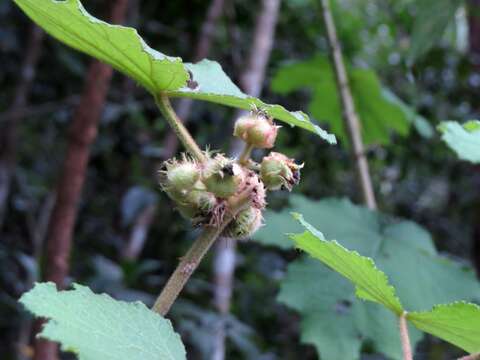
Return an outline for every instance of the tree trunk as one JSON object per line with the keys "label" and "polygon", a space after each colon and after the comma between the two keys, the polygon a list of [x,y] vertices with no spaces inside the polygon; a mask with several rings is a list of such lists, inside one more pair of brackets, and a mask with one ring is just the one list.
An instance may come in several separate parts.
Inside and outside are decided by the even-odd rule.
{"label": "tree trunk", "polygon": [[[216,23],[222,12],[225,0],[212,0],[208,9],[204,23],[203,23],[194,53],[193,62],[198,62],[207,56],[210,50],[213,39],[214,39]],[[169,131],[164,141],[163,152],[163,158],[168,159],[174,156],[178,149],[179,142],[177,137],[173,131]],[[193,101],[192,99],[182,98],[179,102],[176,108],[176,112],[179,118],[185,122],[186,122],[190,113]]]}
{"label": "tree trunk", "polygon": [[30,29],[30,33],[19,75],[19,80],[15,90],[15,93],[12,104],[6,115],[6,118],[0,128],[0,230],[5,219],[12,176],[15,170],[17,141],[18,124],[23,115],[23,109],[26,105],[35,75],[36,66],[41,52],[41,48],[44,32],[37,26],[33,24]]}
{"label": "tree trunk", "polygon": [[[59,288],[64,288],[69,268],[69,256],[71,248],[73,228],[76,220],[77,208],[84,182],[91,145],[96,138],[98,122],[102,111],[112,75],[112,68],[94,59],[89,67],[80,104],[76,109],[69,131],[69,141],[56,192],[57,198],[50,221],[47,240],[46,263],[44,280],[56,283]],[[48,341],[37,339],[35,345],[35,360],[58,360],[57,348],[56,344]],[[127,6],[127,0],[111,0],[111,14],[110,18],[113,23],[123,22]]]}
{"label": "tree trunk", "polygon": [[[266,67],[269,60],[273,44],[280,5],[280,0],[262,0],[262,8],[256,20],[254,35],[253,45],[250,51],[247,66],[240,78],[240,84],[244,92],[257,98],[260,94],[265,76]],[[215,250],[214,271],[214,304],[221,317],[216,329],[212,359],[217,360],[224,360],[226,352],[226,324],[225,320],[229,313],[234,280],[236,244],[236,240],[223,239],[217,243]],[[233,142],[231,152],[237,153],[238,143]],[[237,113],[237,118],[240,114],[241,113]]]}

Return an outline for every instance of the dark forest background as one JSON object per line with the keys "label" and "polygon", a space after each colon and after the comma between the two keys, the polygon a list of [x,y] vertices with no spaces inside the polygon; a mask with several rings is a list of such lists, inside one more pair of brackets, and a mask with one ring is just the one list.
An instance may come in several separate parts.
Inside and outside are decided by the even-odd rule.
{"label": "dark forest background", "polygon": [[[1,0],[0,11],[0,359],[26,359],[32,357],[32,321],[16,300],[49,272],[49,239],[69,237],[68,225],[74,223],[69,263],[60,269],[67,272],[67,283],[74,281],[123,300],[141,300],[150,306],[196,234],[188,223],[175,212],[171,201],[159,189],[155,174],[162,161],[182,150],[145,90],[115,71],[110,82],[104,68],[92,69],[92,60],[44,34],[9,0]],[[331,5],[347,66],[371,70],[379,79],[384,90],[395,94],[413,117],[412,124],[401,125],[395,130],[366,140],[367,156],[380,211],[412,220],[428,229],[440,251],[480,272],[480,167],[459,161],[441,140],[435,128],[441,121],[480,118],[480,1],[440,0],[334,0]],[[315,58],[328,59],[328,48],[319,4],[305,0],[231,0],[175,1],[125,0],[125,16],[117,16],[117,21],[136,28],[154,49],[192,61],[207,57],[221,63],[226,73],[247,93],[260,95],[264,101],[306,111],[325,128],[332,130],[332,123],[315,115],[314,106],[331,107],[328,95],[312,105],[312,87],[306,86],[288,92],[281,89],[290,85],[278,77],[286,65]],[[298,252],[260,244],[254,239],[237,245],[235,279],[231,279],[231,263],[218,263],[223,251],[236,251],[230,240],[221,240],[195,274],[170,315],[187,346],[190,359],[219,359],[226,350],[226,359],[317,359],[315,347],[300,343],[300,316],[274,299],[288,263],[298,256]],[[293,191],[313,199],[344,196],[361,205],[362,201],[347,139],[340,137],[338,146],[331,146],[314,135],[297,128],[283,127],[276,148],[304,163],[301,184]],[[175,101],[176,108],[200,144],[229,153],[237,147],[231,136],[236,111],[210,103]],[[447,345],[428,338],[419,344],[416,359],[450,359],[457,353]],[[116,1],[84,0],[84,7],[101,19],[111,19]],[[391,116],[388,109],[381,109],[368,127],[370,134],[382,133]],[[288,204],[288,193],[278,193],[268,199],[271,207],[279,209]],[[219,286],[233,292],[231,300],[218,299]],[[78,188],[81,194],[72,209],[68,192]],[[227,326],[219,330],[219,313],[229,317]],[[64,162],[72,147],[78,151],[67,166]],[[383,359],[365,348],[364,359]],[[255,46],[262,36],[271,47]],[[71,206],[66,213],[54,208],[59,206]],[[88,165],[83,173],[81,163],[88,158]],[[360,84],[359,92],[370,92]]]}

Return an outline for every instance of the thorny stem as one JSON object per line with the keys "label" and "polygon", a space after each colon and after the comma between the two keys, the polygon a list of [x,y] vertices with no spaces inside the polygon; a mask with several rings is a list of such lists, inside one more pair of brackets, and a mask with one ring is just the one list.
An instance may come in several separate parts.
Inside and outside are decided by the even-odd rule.
{"label": "thorny stem", "polygon": [[228,224],[232,221],[237,214],[249,203],[252,189],[248,187],[245,191],[238,195],[234,196],[227,200],[229,212],[226,213],[224,218],[220,225],[216,226],[206,226],[202,232],[182,259],[160,294],[155,303],[152,309],[164,317],[168,312],[188,280],[199,264],[209,249]]}
{"label": "thorny stem", "polygon": [[335,25],[329,6],[329,0],[321,0],[322,11],[329,45],[331,49],[331,55],[335,71],[337,83],[342,104],[344,121],[348,131],[352,145],[354,158],[356,165],[358,178],[367,207],[371,209],[376,209],[376,202],[363,143],[361,133],[361,129],[359,119],[355,109],[354,103],[351,92],[339,42],[337,36]]}
{"label": "thorny stem", "polygon": [[405,310],[400,317],[399,320],[399,326],[401,342],[402,345],[403,357],[404,360],[413,360],[411,347],[408,330],[407,321],[406,319],[407,313]]}
{"label": "thorny stem", "polygon": [[238,160],[238,163],[242,165],[247,166],[249,162],[252,150],[254,149],[254,146],[251,144],[246,143],[242,152]]}
{"label": "thorny stem", "polygon": [[178,117],[173,109],[168,96],[163,93],[161,93],[155,97],[156,103],[159,109],[171,127],[174,132],[182,143],[188,152],[197,160],[201,162],[205,162],[207,160],[205,154],[201,150],[186,128]]}

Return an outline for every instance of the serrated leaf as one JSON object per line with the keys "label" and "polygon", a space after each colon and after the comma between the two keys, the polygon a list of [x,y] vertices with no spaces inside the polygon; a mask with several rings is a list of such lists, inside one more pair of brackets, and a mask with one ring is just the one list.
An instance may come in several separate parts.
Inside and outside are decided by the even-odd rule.
{"label": "serrated leaf", "polygon": [[204,60],[196,64],[183,63],[181,58],[168,56],[149,47],[133,28],[109,24],[94,17],[87,12],[79,0],[14,0],[17,5],[34,21],[57,39],[78,50],[86,53],[111,65],[116,69],[133,78],[154,95],[164,92],[171,96],[187,97],[249,110],[255,105],[264,109],[270,116],[294,126],[298,126],[318,135],[331,144],[336,144],[335,136],[328,133],[310,121],[307,115],[302,112],[290,112],[281,106],[267,104],[258,99],[246,95],[231,81],[216,61]]}
{"label": "serrated leaf", "polygon": [[435,306],[431,311],[423,312],[412,312],[407,315],[408,320],[412,322],[415,326],[424,331],[446,340],[470,353],[480,353],[480,307],[474,304],[462,302],[455,303]]}
{"label": "serrated leaf", "polygon": [[376,267],[372,259],[367,257],[362,256],[355,251],[351,251],[345,248],[334,240],[330,241],[325,240],[323,234],[306,222],[300,214],[294,212],[293,216],[297,220],[308,230],[302,234],[291,234],[290,238],[295,242],[296,246],[309,254],[351,281],[356,286],[356,294],[359,298],[375,302],[383,305],[398,315],[402,314],[404,310],[395,292],[395,289],[389,284],[387,276]]}
{"label": "serrated leaf", "polygon": [[[308,230],[302,234],[293,234],[289,236],[295,242],[297,247],[303,250],[352,282],[356,287],[356,294],[359,298],[372,301],[383,305],[399,316],[404,311],[395,293],[395,289],[388,282],[386,275],[376,267],[372,259],[360,255],[356,252],[347,250],[335,241],[326,241],[324,235],[306,222],[300,214],[294,212],[293,216]],[[460,302],[450,304],[434,306],[433,310],[426,312],[415,312],[409,313],[408,318],[416,326],[420,329],[450,342],[471,353],[480,352],[480,309],[478,305]]]}
{"label": "serrated leaf", "polygon": [[[290,215],[291,211],[301,212],[308,222],[322,231],[326,238],[338,239],[342,246],[372,258],[388,277],[402,303],[407,310],[429,310],[436,304],[464,300],[480,300],[480,285],[471,268],[439,255],[428,232],[415,223],[398,219],[352,204],[349,200],[333,198],[314,201],[298,195],[290,195],[291,207],[279,212],[266,212],[264,229],[259,231],[261,243],[287,248],[284,233],[301,232],[302,228]],[[351,349],[358,349],[366,342],[372,344],[375,350],[393,359],[402,359],[396,322],[394,316],[384,317],[389,311],[366,310],[361,307],[368,303],[355,299],[353,287],[348,288],[348,282],[338,274],[327,270],[319,261],[301,259],[289,264],[286,278],[281,282],[280,301],[300,312],[302,321],[302,341],[315,344],[320,354],[326,358],[335,358],[335,351],[346,356],[338,357],[347,360],[358,359],[360,355],[351,356]],[[344,308],[345,301],[352,306],[342,313],[345,321],[335,322],[332,317],[338,315],[337,308]],[[341,334],[343,326],[347,337],[355,347],[345,348],[345,340],[331,335],[331,333]],[[411,339],[414,346],[420,338],[420,332],[411,330]],[[333,297],[326,301],[326,294],[330,290]],[[330,329],[326,329],[321,320],[330,324]],[[333,355],[329,357],[324,352],[329,348]],[[270,225],[271,214],[275,215],[275,221]],[[342,290],[337,293],[335,283]],[[384,324],[377,332],[377,324]],[[364,313],[363,317],[358,317],[357,312]],[[381,308],[373,303],[373,308]]]}
{"label": "serrated leaf", "polygon": [[442,134],[442,138],[452,150],[456,152],[459,158],[475,163],[480,163],[480,121],[476,120],[471,120],[462,125],[454,121],[449,121],[441,123],[438,128]]}
{"label": "serrated leaf", "polygon": [[156,92],[163,90],[176,89],[185,85],[189,75],[185,70],[181,59],[167,56],[149,47],[138,34],[135,29],[117,25],[111,25],[92,16],[86,11],[79,0],[67,0],[63,1],[49,0],[14,0],[17,5],[35,22],[51,35],[61,41],[74,48],[111,65],[116,69],[131,77],[137,81],[151,92]]}
{"label": "serrated leaf", "polygon": [[89,288],[77,284],[73,284],[74,290],[58,292],[54,283],[37,283],[34,288],[21,297],[20,301],[26,308],[37,316],[50,319],[41,332],[40,336],[54,341],[60,342],[63,350],[76,353],[80,360],[131,360],[186,359],[185,350],[179,335],[175,333],[170,322],[148,308],[141,302],[129,303],[115,300],[106,294],[100,295],[94,294]]}
{"label": "serrated leaf", "polygon": [[[282,94],[287,94],[293,91],[305,88],[312,90],[312,96],[309,105],[309,111],[317,120],[328,123],[333,131],[346,145],[349,141],[342,117],[342,109],[333,69],[328,59],[324,56],[317,56],[309,60],[287,64],[279,69],[272,80],[272,90]],[[363,140],[367,144],[389,144],[391,132],[395,132],[401,135],[407,135],[412,121],[408,118],[411,114],[405,112],[406,104],[402,108],[397,101],[392,101],[392,98],[385,95],[381,84],[375,72],[371,70],[348,67],[347,70],[352,94],[360,120]]]}
{"label": "serrated leaf", "polygon": [[[387,354],[390,359],[401,360],[402,356],[400,340],[397,329],[398,323],[396,316],[385,308],[372,303],[363,301],[355,298],[352,285],[347,279],[332,271],[315,259],[305,256],[289,265],[286,277],[283,281],[278,297],[279,301],[290,306],[301,314],[301,342],[315,345],[322,359],[341,359],[348,360],[359,359],[362,346],[365,342],[373,344],[376,351]],[[412,343],[416,343],[421,337],[421,333],[413,328],[410,333]]]}

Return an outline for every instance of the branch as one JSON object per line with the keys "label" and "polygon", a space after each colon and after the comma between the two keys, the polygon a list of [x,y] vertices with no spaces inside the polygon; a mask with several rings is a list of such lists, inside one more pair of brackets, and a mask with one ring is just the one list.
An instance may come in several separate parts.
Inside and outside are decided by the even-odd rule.
{"label": "branch", "polygon": [[400,315],[399,322],[399,326],[401,342],[402,345],[403,357],[404,360],[413,360],[411,347],[406,317],[407,313],[405,310],[401,316]]}
{"label": "branch", "polygon": [[343,116],[353,148],[353,153],[360,185],[363,194],[364,200],[368,208],[373,209],[377,207],[367,161],[365,155],[365,151],[361,135],[360,124],[358,116],[355,110],[354,103],[349,85],[346,71],[342,56],[340,45],[338,41],[335,25],[330,9],[328,0],[321,0],[322,11],[329,45],[331,49],[331,55],[334,67],[343,110]]}
{"label": "branch", "polygon": [[248,188],[244,192],[229,199],[227,208],[231,210],[226,213],[224,219],[221,224],[215,227],[211,226],[205,226],[202,232],[182,259],[160,294],[152,308],[156,312],[163,316],[167,314],[171,307],[190,277],[196,269],[207,252],[225,228],[235,217],[250,201],[252,188]]}

